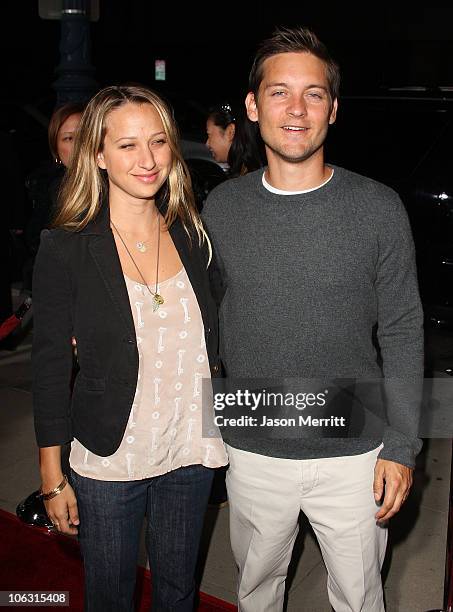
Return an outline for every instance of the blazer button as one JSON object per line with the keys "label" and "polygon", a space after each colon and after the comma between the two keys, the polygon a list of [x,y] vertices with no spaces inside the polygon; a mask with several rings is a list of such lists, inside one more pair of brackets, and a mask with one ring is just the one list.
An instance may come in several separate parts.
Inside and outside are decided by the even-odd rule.
{"label": "blazer button", "polygon": [[127,337],[126,342],[131,345],[135,345],[135,340],[132,338],[128,338]]}
{"label": "blazer button", "polygon": [[211,333],[211,329],[212,328],[208,327],[206,328],[205,329],[205,330],[207,334]]}
{"label": "blazer button", "polygon": [[216,363],[212,368],[213,373],[217,373],[219,371],[219,367]]}

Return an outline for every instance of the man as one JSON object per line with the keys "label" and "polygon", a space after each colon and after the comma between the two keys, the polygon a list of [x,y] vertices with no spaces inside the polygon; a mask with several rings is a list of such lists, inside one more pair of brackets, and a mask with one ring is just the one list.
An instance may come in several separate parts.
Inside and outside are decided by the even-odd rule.
{"label": "man", "polygon": [[[305,512],[318,539],[328,572],[328,595],[335,612],[382,612],[384,607],[380,572],[384,558],[387,538],[386,521],[397,513],[409,493],[416,454],[422,445],[417,436],[419,407],[417,395],[423,372],[422,313],[417,286],[413,244],[407,218],[399,197],[388,187],[338,167],[326,166],[323,148],[329,125],[335,122],[338,103],[339,71],[324,45],[307,28],[279,29],[259,47],[252,69],[246,103],[249,119],[259,123],[269,167],[220,185],[209,195],[204,215],[226,291],[220,306],[221,352],[227,375],[236,378],[281,377],[374,379],[385,376],[387,423],[381,439],[346,438],[286,439],[232,435],[227,439],[230,462],[227,483],[230,505],[232,549],[239,569],[239,609],[243,612],[276,612],[282,609],[287,570],[297,532],[299,511]],[[379,368],[372,338],[375,324],[383,366]]]}

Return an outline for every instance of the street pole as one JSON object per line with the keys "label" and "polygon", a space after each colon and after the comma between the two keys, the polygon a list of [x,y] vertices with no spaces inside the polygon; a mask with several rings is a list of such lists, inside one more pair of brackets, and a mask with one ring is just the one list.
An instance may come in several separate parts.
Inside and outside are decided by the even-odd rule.
{"label": "street pole", "polygon": [[88,5],[91,0],[63,0],[61,20],[60,62],[56,70],[57,80],[53,83],[53,87],[57,94],[57,106],[70,102],[85,102],[98,90],[98,85],[94,78],[94,68],[91,64],[91,53],[90,26]]}

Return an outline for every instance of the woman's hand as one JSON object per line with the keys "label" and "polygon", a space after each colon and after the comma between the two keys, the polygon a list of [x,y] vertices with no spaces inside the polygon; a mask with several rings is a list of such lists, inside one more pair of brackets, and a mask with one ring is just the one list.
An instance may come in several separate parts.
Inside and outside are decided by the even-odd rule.
{"label": "woman's hand", "polygon": [[79,523],[77,501],[73,490],[69,483],[68,483],[59,494],[50,500],[44,502],[47,513],[50,519],[58,531],[70,535],[75,535],[79,532],[76,527]]}
{"label": "woman's hand", "polygon": [[[75,535],[79,532],[76,527],[79,523],[78,511],[76,498],[73,489],[67,481],[63,479],[63,474],[61,468],[61,446],[40,447],[40,468],[42,483],[41,491],[48,494],[57,488],[61,491],[49,500],[43,500],[48,516],[58,531],[70,535]],[[61,488],[64,482],[67,483]]]}

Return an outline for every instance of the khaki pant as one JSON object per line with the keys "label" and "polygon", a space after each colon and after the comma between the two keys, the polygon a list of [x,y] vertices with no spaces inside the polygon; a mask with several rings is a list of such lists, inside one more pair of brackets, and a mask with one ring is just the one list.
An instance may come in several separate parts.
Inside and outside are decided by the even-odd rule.
{"label": "khaki pant", "polygon": [[240,612],[278,612],[282,611],[286,575],[298,529],[299,512],[303,511],[309,520],[318,540],[328,573],[327,587],[330,602],[336,612],[384,612],[384,606],[380,572],[385,554],[387,539],[387,529],[377,525],[374,517],[378,509],[373,494],[374,469],[379,448],[364,454],[353,456],[304,460],[281,459],[247,452],[228,446],[230,466],[226,479],[230,509],[230,528],[232,549],[239,571],[238,603]]}

